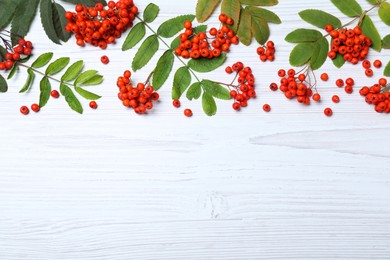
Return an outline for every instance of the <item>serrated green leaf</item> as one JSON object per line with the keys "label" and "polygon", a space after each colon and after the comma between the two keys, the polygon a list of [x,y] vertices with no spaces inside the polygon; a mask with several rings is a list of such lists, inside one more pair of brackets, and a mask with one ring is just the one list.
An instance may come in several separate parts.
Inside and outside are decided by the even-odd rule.
{"label": "serrated green leaf", "polygon": [[48,64],[52,58],[53,57],[53,53],[52,52],[48,52],[48,53],[41,54],[32,64],[31,67],[36,68],[40,68]]}
{"label": "serrated green leaf", "polygon": [[157,35],[152,35],[145,39],[145,40],[141,45],[134,58],[132,64],[132,69],[134,72],[143,67],[147,64],[157,51],[159,47],[159,41]]}
{"label": "serrated green leaf", "polygon": [[174,76],[174,79],[172,91],[172,99],[179,99],[181,96],[185,91],[187,89],[191,82],[191,76],[189,71],[187,67],[180,67],[176,72]]}
{"label": "serrated green leaf", "polygon": [[390,49],[390,34],[386,36],[382,39],[382,48],[385,49]]}
{"label": "serrated green leaf", "polygon": [[103,81],[103,76],[101,75],[94,75],[94,76],[87,80],[82,83],[79,84],[79,86],[89,86],[101,84]]}
{"label": "serrated green leaf", "polygon": [[331,1],[341,12],[350,17],[352,17],[359,16],[363,11],[361,7],[356,0],[331,0]]}
{"label": "serrated green leaf", "polygon": [[222,0],[221,13],[223,13],[230,17],[234,20],[234,24],[232,26],[228,26],[236,32],[237,32],[238,26],[240,22],[240,13],[241,7],[240,0]]}
{"label": "serrated green leaf", "polygon": [[384,76],[390,77],[390,61],[386,66],[384,70]]}
{"label": "serrated green leaf", "polygon": [[[193,34],[198,34],[200,32],[206,32],[207,28],[207,25],[198,25],[200,26],[193,27]],[[170,47],[174,50],[174,49],[178,48],[181,42],[180,40],[180,36],[177,36],[171,43]],[[192,36],[188,39],[192,39],[193,38]]]}
{"label": "serrated green leaf", "polygon": [[62,1],[68,2],[74,4],[81,4],[88,7],[94,7],[96,3],[100,3],[99,2],[103,4],[104,6],[107,5],[106,1],[104,0],[64,0]]}
{"label": "serrated green leaf", "polygon": [[266,9],[252,6],[248,6],[244,8],[246,9],[245,10],[249,11],[252,16],[260,17],[268,22],[278,24],[282,23],[281,22],[280,18],[274,13],[273,12]]}
{"label": "serrated green leaf", "polygon": [[95,70],[87,70],[79,75],[75,80],[74,85],[80,85],[87,81],[93,77],[99,72]]}
{"label": "serrated green leaf", "polygon": [[53,19],[54,28],[59,39],[65,42],[70,38],[71,34],[65,30],[65,26],[66,26],[68,22],[66,18],[65,17],[65,10],[61,5],[57,3],[53,3],[52,5],[53,13]]}
{"label": "serrated green leaf", "polygon": [[379,16],[381,19],[385,24],[390,25],[390,3],[386,2],[382,2],[378,11]]}
{"label": "serrated green leaf", "polygon": [[39,2],[39,0],[29,0],[28,4],[27,5],[25,1],[19,1],[19,3],[14,14],[14,15],[11,26],[11,30],[12,34],[11,39],[14,47],[17,43],[18,39],[21,37],[25,37],[30,28],[32,22],[36,14],[37,9]]}
{"label": "serrated green leaf", "polygon": [[381,2],[381,0],[367,0],[368,2],[374,5]]}
{"label": "serrated green leaf", "polygon": [[32,84],[35,77],[35,76],[34,72],[30,69],[27,70],[28,75],[25,83],[21,90],[20,89],[19,93],[23,93],[29,90],[29,89]]}
{"label": "serrated green leaf", "polygon": [[209,94],[205,92],[204,92],[202,96],[202,106],[204,111],[206,115],[211,116],[215,115],[217,111],[217,108],[216,103],[213,97]]}
{"label": "serrated green leaf", "polygon": [[370,47],[379,52],[381,50],[382,46],[381,47],[382,44],[381,37],[374,24],[371,19],[367,14],[363,19],[362,24],[361,22],[361,27],[363,34],[364,34],[371,39],[372,43],[372,44]]}
{"label": "serrated green leaf", "polygon": [[145,35],[146,32],[145,25],[144,23],[140,22],[133,27],[127,36],[122,46],[122,51],[125,51],[130,49],[137,45],[142,39]]}
{"label": "serrated green leaf", "polygon": [[322,37],[319,41],[315,43],[315,45],[312,57],[310,62],[310,66],[312,70],[316,70],[322,67],[322,66],[325,62],[327,58],[328,50],[329,52],[329,44],[326,38]]}
{"label": "serrated green leaf", "polygon": [[5,56],[7,52],[7,51],[4,47],[0,45],[0,61],[5,61]]}
{"label": "serrated green leaf", "polygon": [[204,58],[192,59],[188,62],[188,66],[193,70],[197,72],[210,72],[216,69],[221,66],[225,62],[226,58],[226,53],[221,53],[220,57],[215,57],[211,59]]}
{"label": "serrated green leaf", "polygon": [[202,80],[202,86],[204,91],[213,96],[219,99],[228,100],[232,99],[231,98],[229,90],[222,86],[221,85],[209,80]]}
{"label": "serrated green leaf", "polygon": [[164,53],[160,58],[157,63],[156,67],[154,71],[153,80],[153,86],[155,90],[157,90],[161,88],[168,78],[172,70],[173,65],[174,61],[174,55],[171,50],[168,50],[164,52]]}
{"label": "serrated green leaf", "polygon": [[329,24],[333,26],[333,28],[339,28],[342,26],[341,22],[338,18],[333,15],[323,11],[321,10],[310,9],[299,12],[299,16],[305,21],[309,23],[322,29],[324,29],[327,24]]}
{"label": "serrated green leaf", "polygon": [[57,35],[56,31],[54,27],[53,16],[53,8],[52,1],[50,0],[41,0],[40,3],[40,9],[41,23],[48,38],[57,44],[60,44],[60,41]]}
{"label": "serrated green leaf", "polygon": [[292,66],[301,66],[307,63],[312,56],[313,54],[315,44],[314,43],[310,43],[304,42],[305,43],[300,43],[295,46],[290,55],[289,61]]}
{"label": "serrated green leaf", "polygon": [[344,58],[341,54],[337,54],[336,58],[332,60],[333,64],[338,68],[341,68],[345,63],[346,62]]}
{"label": "serrated green leaf", "polygon": [[19,68],[18,64],[16,63],[15,62],[7,78],[7,80],[12,79],[13,77],[16,73]]}
{"label": "serrated green leaf", "polygon": [[45,75],[40,82],[40,96],[39,105],[41,108],[45,106],[47,103],[50,97],[51,87],[51,85],[47,77]]}
{"label": "serrated green leaf", "polygon": [[193,21],[195,17],[194,15],[182,15],[168,20],[161,24],[157,30],[157,34],[161,36],[161,37],[168,38],[172,37],[182,30],[184,22],[187,20]]}
{"label": "serrated green leaf", "polygon": [[0,30],[1,30],[7,26],[11,21],[16,9],[18,2],[18,1],[9,0],[5,1],[4,0],[0,2],[1,9],[0,7],[0,18],[1,16],[0,23]]}
{"label": "serrated green leaf", "polygon": [[75,87],[75,91],[81,96],[88,100],[97,100],[101,98],[101,96],[97,95],[97,94],[90,92],[84,89],[79,87]]}
{"label": "serrated green leaf", "polygon": [[270,32],[268,24],[264,19],[257,17],[252,17],[252,33],[258,43],[263,45],[264,44],[266,43],[269,38],[270,34]]}
{"label": "serrated green leaf", "polygon": [[240,20],[239,26],[238,29],[237,34],[240,40],[240,42],[247,46],[250,45],[250,44],[252,40],[252,33],[251,29],[252,25],[252,20],[251,13],[249,12],[245,9],[241,9]]}
{"label": "serrated green leaf", "polygon": [[314,42],[320,39],[320,38],[324,36],[319,31],[311,29],[296,29],[288,34],[285,38],[286,41],[292,43],[310,42]]}
{"label": "serrated green leaf", "polygon": [[85,63],[81,60],[74,63],[69,67],[61,78],[61,81],[66,82],[68,82],[74,80],[81,72],[83,68],[84,64]]}
{"label": "serrated green leaf", "polygon": [[196,7],[196,17],[198,21],[202,23],[206,21],[211,15],[213,13],[220,2],[222,0],[198,0]]}
{"label": "serrated green leaf", "polygon": [[152,3],[150,3],[145,9],[143,16],[143,18],[146,23],[150,23],[154,21],[158,15],[159,11],[159,7],[156,5]]}
{"label": "serrated green leaf", "polygon": [[6,81],[2,75],[0,75],[0,92],[2,93],[7,92],[8,88],[8,86]]}
{"label": "serrated green leaf", "polygon": [[69,64],[70,60],[70,58],[68,57],[63,57],[56,60],[50,64],[48,66],[45,72],[46,75],[53,75],[58,73],[62,70]]}
{"label": "serrated green leaf", "polygon": [[71,109],[81,114],[83,113],[83,109],[81,104],[77,98],[74,94],[72,90],[66,85],[65,84],[61,84],[60,87],[60,91],[63,96],[64,96],[66,101]]}
{"label": "serrated green leaf", "polygon": [[32,57],[31,56],[27,56],[23,58],[22,58],[19,60],[17,61],[20,63],[24,63],[28,61],[30,61],[28,60]]}
{"label": "serrated green leaf", "polygon": [[202,91],[201,84],[200,82],[194,82],[189,88],[186,94],[187,99],[191,100],[194,99],[198,99],[201,95]]}
{"label": "serrated green leaf", "polygon": [[273,6],[278,4],[278,0],[240,0],[241,4],[249,5],[254,6]]}

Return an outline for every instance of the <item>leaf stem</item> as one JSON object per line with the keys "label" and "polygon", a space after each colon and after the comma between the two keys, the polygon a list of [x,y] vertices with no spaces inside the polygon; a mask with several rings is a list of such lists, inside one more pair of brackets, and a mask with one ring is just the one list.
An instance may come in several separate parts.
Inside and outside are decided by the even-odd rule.
{"label": "leaf stem", "polygon": [[149,75],[144,84],[147,85],[150,81],[151,78],[154,74],[155,70],[153,70]]}
{"label": "leaf stem", "polygon": [[62,84],[72,85],[72,84],[68,82],[64,82],[55,78],[40,71],[34,68],[29,66],[22,63],[18,63],[18,65],[24,67],[28,69],[30,69],[35,72],[41,75],[59,83]]}

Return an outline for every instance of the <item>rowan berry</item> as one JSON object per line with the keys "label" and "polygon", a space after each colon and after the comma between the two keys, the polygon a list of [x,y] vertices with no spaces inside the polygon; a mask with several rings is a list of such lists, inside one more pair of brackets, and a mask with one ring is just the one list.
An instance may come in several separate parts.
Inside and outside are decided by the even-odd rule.
{"label": "rowan berry", "polygon": [[104,64],[108,64],[109,62],[109,58],[105,55],[104,54],[101,58],[101,62]]}
{"label": "rowan berry", "polygon": [[350,85],[346,85],[344,88],[345,92],[349,94],[353,93],[353,87]]}
{"label": "rowan berry", "polygon": [[371,62],[368,60],[364,60],[362,64],[363,68],[368,69],[371,67]]}
{"label": "rowan berry", "polygon": [[320,80],[326,81],[330,78],[329,77],[327,73],[322,73],[320,77],[322,79]]}
{"label": "rowan berry", "polygon": [[187,108],[187,109],[184,110],[184,115],[187,117],[191,117],[193,114],[191,110]]}
{"label": "rowan berry", "polygon": [[27,106],[21,106],[20,111],[23,115],[27,115],[29,112],[29,110]]}
{"label": "rowan berry", "polygon": [[344,85],[344,80],[340,79],[337,79],[336,82],[336,86],[341,87],[345,86]]}
{"label": "rowan berry", "polygon": [[325,108],[324,110],[324,114],[329,117],[333,115],[333,112],[331,108]]}
{"label": "rowan berry", "polygon": [[332,101],[335,103],[339,103],[340,101],[340,100],[339,96],[335,95],[332,96]]}
{"label": "rowan berry", "polygon": [[231,74],[233,71],[231,67],[229,66],[228,65],[225,69],[225,72],[229,74]]}
{"label": "rowan berry", "polygon": [[225,23],[227,21],[228,17],[224,14],[220,14],[219,16],[219,20],[221,23]]}
{"label": "rowan berry", "polygon": [[182,105],[181,104],[180,100],[176,99],[174,100],[173,101],[173,106],[177,108],[178,108]]}
{"label": "rowan berry", "polygon": [[270,112],[271,108],[272,107],[268,104],[264,104],[263,106],[263,110],[266,112]]}
{"label": "rowan berry", "polygon": [[90,101],[89,105],[91,107],[89,108],[96,109],[97,109],[97,105],[96,101]]}
{"label": "rowan berry", "polygon": [[271,83],[270,86],[269,86],[272,91],[277,91],[278,89],[278,85],[275,83]]}
{"label": "rowan berry", "polygon": [[365,75],[368,77],[372,77],[373,75],[373,70],[369,68],[370,69],[366,69],[365,71]]}
{"label": "rowan berry", "polygon": [[347,78],[345,82],[348,86],[349,85],[353,86],[355,82],[354,81],[352,78]]}
{"label": "rowan berry", "polygon": [[280,69],[278,72],[278,76],[281,77],[285,77],[286,73],[287,72],[283,69]]}
{"label": "rowan berry", "polygon": [[329,33],[330,32],[333,30],[333,26],[329,24],[328,23],[325,27],[325,31]]}
{"label": "rowan berry", "polygon": [[378,81],[379,85],[382,86],[386,86],[387,84],[387,80],[384,78],[380,78]]}
{"label": "rowan berry", "polygon": [[375,66],[373,67],[380,68],[382,66],[382,62],[379,60],[375,60],[373,64]]}
{"label": "rowan berry", "polygon": [[40,106],[37,104],[35,103],[31,105],[31,110],[35,112],[38,112],[40,110]]}
{"label": "rowan berry", "polygon": [[320,101],[321,97],[318,93],[317,93],[313,95],[312,98],[313,100],[317,102]]}
{"label": "rowan berry", "polygon": [[60,97],[59,96],[59,92],[56,90],[52,90],[50,93],[51,97],[56,98]]}

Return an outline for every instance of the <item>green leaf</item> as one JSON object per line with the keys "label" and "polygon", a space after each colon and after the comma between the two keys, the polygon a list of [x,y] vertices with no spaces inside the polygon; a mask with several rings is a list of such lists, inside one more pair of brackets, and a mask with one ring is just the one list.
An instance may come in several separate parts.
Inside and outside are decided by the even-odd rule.
{"label": "green leaf", "polygon": [[74,85],[80,85],[94,77],[98,72],[99,71],[93,70],[87,70],[79,75],[75,80]]}
{"label": "green leaf", "polygon": [[50,64],[49,65],[46,70],[45,73],[47,75],[53,75],[59,72],[65,68],[69,63],[70,62],[70,58],[68,57],[63,57],[56,60]]}
{"label": "green leaf", "polygon": [[223,0],[221,8],[221,12],[225,14],[229,17],[230,17],[234,20],[234,24],[231,26],[229,27],[234,31],[236,32],[238,28],[238,26],[240,22],[240,13],[241,7],[240,0]]}
{"label": "green leaf", "polygon": [[271,23],[280,24],[281,22],[280,18],[274,13],[266,9],[257,7],[250,6],[246,6],[248,7],[245,7],[245,10],[249,11],[253,17],[254,16],[259,17]]}
{"label": "green leaf", "polygon": [[83,68],[84,64],[85,63],[81,60],[74,63],[69,67],[61,78],[61,81],[66,82],[74,80],[81,72]]}
{"label": "green leaf", "polygon": [[11,21],[16,9],[18,2],[19,1],[8,0],[6,1],[2,0],[4,1],[0,1],[0,7],[1,5],[0,12],[0,18],[1,16],[0,23],[0,30],[1,30],[7,26]]}
{"label": "green leaf", "polygon": [[30,86],[31,86],[33,81],[35,77],[35,76],[34,72],[30,69],[27,70],[28,76],[24,85],[20,91],[19,92],[19,93],[23,93],[29,90]]}
{"label": "green leaf", "polygon": [[0,75],[0,92],[2,93],[7,92],[8,88],[8,86],[6,81],[2,75]]}
{"label": "green leaf", "polygon": [[198,22],[202,23],[206,21],[211,15],[213,13],[220,2],[222,0],[198,0],[196,8],[196,17],[198,21]]}
{"label": "green leaf", "polygon": [[143,67],[147,64],[157,51],[159,47],[159,41],[157,35],[152,35],[145,39],[145,40],[141,45],[134,58],[132,64],[132,68],[134,72]]}
{"label": "green leaf", "polygon": [[390,49],[390,34],[386,36],[382,39],[382,48],[385,49]]}
{"label": "green leaf", "polygon": [[48,53],[41,54],[32,64],[31,67],[36,68],[40,68],[48,64],[52,58],[53,57],[53,53],[52,52],[48,52]]}
{"label": "green leaf", "polygon": [[142,39],[145,35],[146,31],[145,26],[145,24],[141,22],[141,23],[136,24],[131,30],[127,36],[122,46],[122,51],[125,51],[130,49],[137,45]]}
{"label": "green leaf", "polygon": [[101,75],[94,75],[94,76],[87,80],[82,83],[79,84],[79,86],[88,86],[101,84],[103,81],[103,76]]}
{"label": "green leaf", "polygon": [[11,37],[13,46],[14,45],[16,45],[19,38],[21,37],[25,37],[30,28],[30,26],[36,14],[37,9],[39,1],[40,0],[29,0],[28,4],[27,5],[25,1],[20,1],[17,7],[12,21],[11,28],[12,35]]}
{"label": "green leaf", "polygon": [[278,4],[278,0],[240,0],[241,4],[247,5],[258,6],[273,6]]}
{"label": "green leaf", "polygon": [[143,18],[146,23],[150,23],[154,21],[158,15],[159,11],[159,7],[156,5],[152,3],[150,3],[145,9],[143,16]]}
{"label": "green leaf", "polygon": [[12,79],[13,77],[16,73],[19,68],[18,64],[16,63],[15,62],[7,78],[7,80]]}
{"label": "green leaf", "polygon": [[390,77],[390,61],[386,66],[384,70],[384,76]]}
{"label": "green leaf", "polygon": [[210,72],[216,69],[221,66],[225,62],[226,58],[226,53],[221,53],[220,57],[215,57],[211,59],[204,58],[192,59],[188,62],[188,66],[193,70],[197,72]]}
{"label": "green leaf", "polygon": [[[198,25],[200,26],[193,27],[193,33],[194,35],[199,33],[200,32],[206,32],[207,28],[207,25]],[[177,36],[171,43],[170,47],[174,50],[174,49],[178,48],[181,42],[180,40],[180,36]],[[188,38],[190,39],[194,38],[192,37]]]}
{"label": "green leaf", "polygon": [[97,95],[97,94],[90,92],[84,89],[79,87],[75,87],[75,91],[81,96],[88,100],[97,100],[101,98],[101,96]]}
{"label": "green leaf", "polygon": [[180,67],[176,72],[174,76],[174,79],[172,91],[172,99],[179,99],[181,96],[185,91],[187,89],[191,82],[191,76],[189,71],[187,67]]}
{"label": "green leaf", "polygon": [[363,11],[361,7],[356,0],[331,0],[331,1],[341,12],[350,17],[352,17],[359,16]]}
{"label": "green leaf", "polygon": [[327,24],[329,24],[333,26],[333,28],[339,28],[342,26],[341,22],[338,18],[333,15],[323,11],[321,10],[310,9],[302,11],[299,14],[302,19],[307,22],[322,29],[324,29]]}
{"label": "green leaf", "polygon": [[58,37],[54,26],[53,17],[53,8],[52,1],[50,0],[41,0],[40,5],[40,7],[41,23],[46,33],[50,40],[57,44],[60,44],[60,41]]}
{"label": "green leaf", "polygon": [[60,87],[60,91],[63,96],[64,96],[66,101],[71,109],[81,114],[83,113],[83,109],[81,104],[77,98],[74,94],[72,90],[66,85],[65,84],[61,84]]}
{"label": "green leaf", "polygon": [[305,43],[300,43],[295,46],[290,55],[289,61],[292,66],[301,66],[307,63],[312,56],[313,54],[315,44],[314,43],[310,43],[304,42]]}
{"label": "green leaf", "polygon": [[5,61],[5,56],[7,52],[7,51],[4,47],[0,45],[0,61]]}
{"label": "green leaf", "polygon": [[209,94],[205,92],[204,92],[202,96],[202,106],[204,111],[206,115],[211,116],[215,115],[217,111],[217,108],[216,103],[213,97]]}
{"label": "green leaf", "polygon": [[252,17],[252,33],[259,44],[265,44],[269,38],[270,34],[270,32],[268,24],[264,19],[257,17]]}
{"label": "green leaf", "polygon": [[194,82],[189,88],[186,94],[187,99],[191,100],[194,99],[198,99],[201,95],[202,91],[201,87],[201,83],[199,82]]}
{"label": "green leaf", "polygon": [[322,37],[320,41],[316,42],[315,45],[312,57],[310,63],[311,68],[312,70],[316,70],[322,67],[322,66],[325,62],[327,58],[327,56],[329,49],[329,44],[326,38]]}
{"label": "green leaf", "polygon": [[381,19],[385,24],[390,25],[390,3],[386,2],[382,2],[378,11],[379,16]]}
{"label": "green leaf", "polygon": [[65,30],[65,26],[66,26],[68,22],[66,18],[65,17],[65,10],[61,5],[57,3],[53,3],[52,6],[53,12],[53,16],[52,21],[53,19],[54,28],[59,39],[65,42],[70,38],[71,34]]}
{"label": "green leaf", "polygon": [[337,54],[336,58],[332,60],[333,64],[338,68],[341,68],[345,63],[346,62],[344,58],[341,54]]}
{"label": "green leaf", "polygon": [[249,12],[245,9],[241,9],[240,21],[238,29],[237,34],[240,40],[240,42],[247,46],[250,45],[250,44],[252,40],[252,30],[251,32],[252,20],[251,13]]}
{"label": "green leaf", "polygon": [[215,83],[214,81],[206,80],[202,80],[202,86],[205,92],[219,99],[228,100],[232,99],[231,98],[229,90],[228,90],[219,84]]}
{"label": "green leaf", "polygon": [[319,40],[319,39],[324,36],[319,31],[311,29],[296,29],[287,35],[285,38],[286,41],[292,43],[311,42],[313,42]]}
{"label": "green leaf", "polygon": [[45,75],[40,82],[40,96],[39,105],[41,108],[45,106],[47,103],[50,97],[51,87],[51,85],[47,77]]}
{"label": "green leaf", "polygon": [[162,87],[162,86],[166,81],[171,73],[174,61],[174,55],[171,50],[168,50],[164,52],[164,53],[160,58],[157,63],[156,67],[154,71],[153,80],[153,86],[155,90],[157,90]]}
{"label": "green leaf", "polygon": [[193,21],[195,17],[194,15],[182,15],[168,20],[161,24],[157,30],[157,34],[161,36],[161,37],[168,38],[172,37],[182,30],[184,22],[187,20]]}
{"label": "green leaf", "polygon": [[107,5],[106,1],[104,0],[64,0],[62,1],[68,2],[74,4],[81,4],[88,7],[94,7],[96,3],[100,3],[99,2],[103,4],[103,5]]}
{"label": "green leaf", "polygon": [[368,2],[374,5],[381,2],[381,0],[367,0]]}
{"label": "green leaf", "polygon": [[371,19],[367,14],[363,19],[362,24],[361,22],[361,27],[363,34],[364,34],[372,40],[372,44],[370,47],[379,52],[381,50],[382,46],[381,47],[382,44],[381,37],[374,24]]}

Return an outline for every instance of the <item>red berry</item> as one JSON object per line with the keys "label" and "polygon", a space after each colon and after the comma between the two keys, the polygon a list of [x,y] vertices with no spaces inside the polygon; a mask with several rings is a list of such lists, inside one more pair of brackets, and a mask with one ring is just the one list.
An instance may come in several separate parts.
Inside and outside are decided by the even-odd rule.
{"label": "red berry", "polygon": [[264,104],[263,106],[263,110],[266,112],[268,112],[272,109],[271,108],[269,104]]}
{"label": "red berry", "polygon": [[225,72],[229,74],[231,74],[233,71],[231,67],[229,66],[225,68]]}
{"label": "red berry", "polygon": [[326,81],[330,78],[329,77],[327,73],[322,73],[320,77],[322,79],[320,80]]}
{"label": "red berry", "polygon": [[333,112],[331,108],[325,108],[324,110],[324,114],[329,117],[332,116]]}
{"label": "red berry", "polygon": [[193,114],[191,110],[187,108],[187,109],[184,110],[184,115],[188,117],[191,117]]}
{"label": "red berry", "polygon": [[29,112],[29,110],[27,106],[23,106],[20,108],[20,112],[25,115],[27,115]]}
{"label": "red berry", "polygon": [[355,82],[354,81],[352,78],[347,78],[345,82],[348,86],[349,85],[353,86]]}
{"label": "red berry", "polygon": [[340,100],[339,96],[335,95],[332,96],[332,101],[335,103],[339,103],[340,101]]}
{"label": "red berry", "polygon": [[372,77],[373,75],[373,70],[369,68],[365,70],[365,75],[368,77]]}
{"label": "red berry", "polygon": [[337,79],[336,82],[336,86],[341,87],[345,86],[344,85],[344,81],[341,79]]}
{"label": "red berry", "polygon": [[240,111],[241,106],[239,102],[234,102],[232,106],[234,110],[238,111],[239,109]]}
{"label": "red berry", "polygon": [[109,58],[105,55],[104,54],[101,58],[101,62],[104,64],[108,64],[109,62]]}
{"label": "red berry", "polygon": [[313,95],[312,98],[313,100],[318,102],[319,100],[320,102],[321,96],[317,93]]}
{"label": "red berry", "polygon": [[373,64],[375,66],[373,67],[380,68],[382,66],[382,62],[379,60],[375,60]]}
{"label": "red berry", "polygon": [[59,92],[56,90],[52,90],[50,93],[50,95],[54,98],[58,98],[59,96]]}
{"label": "red berry", "polygon": [[173,101],[173,106],[177,108],[178,108],[182,105],[181,104],[180,100],[176,99],[174,100]]}
{"label": "red berry", "polygon": [[367,69],[371,67],[371,62],[368,60],[364,60],[362,64],[363,68]]}
{"label": "red berry", "polygon": [[95,109],[97,109],[97,103],[95,101],[91,101],[89,104],[90,108]]}
{"label": "red berry", "polygon": [[35,112],[38,112],[40,109],[39,105],[35,103],[31,105],[31,110]]}

